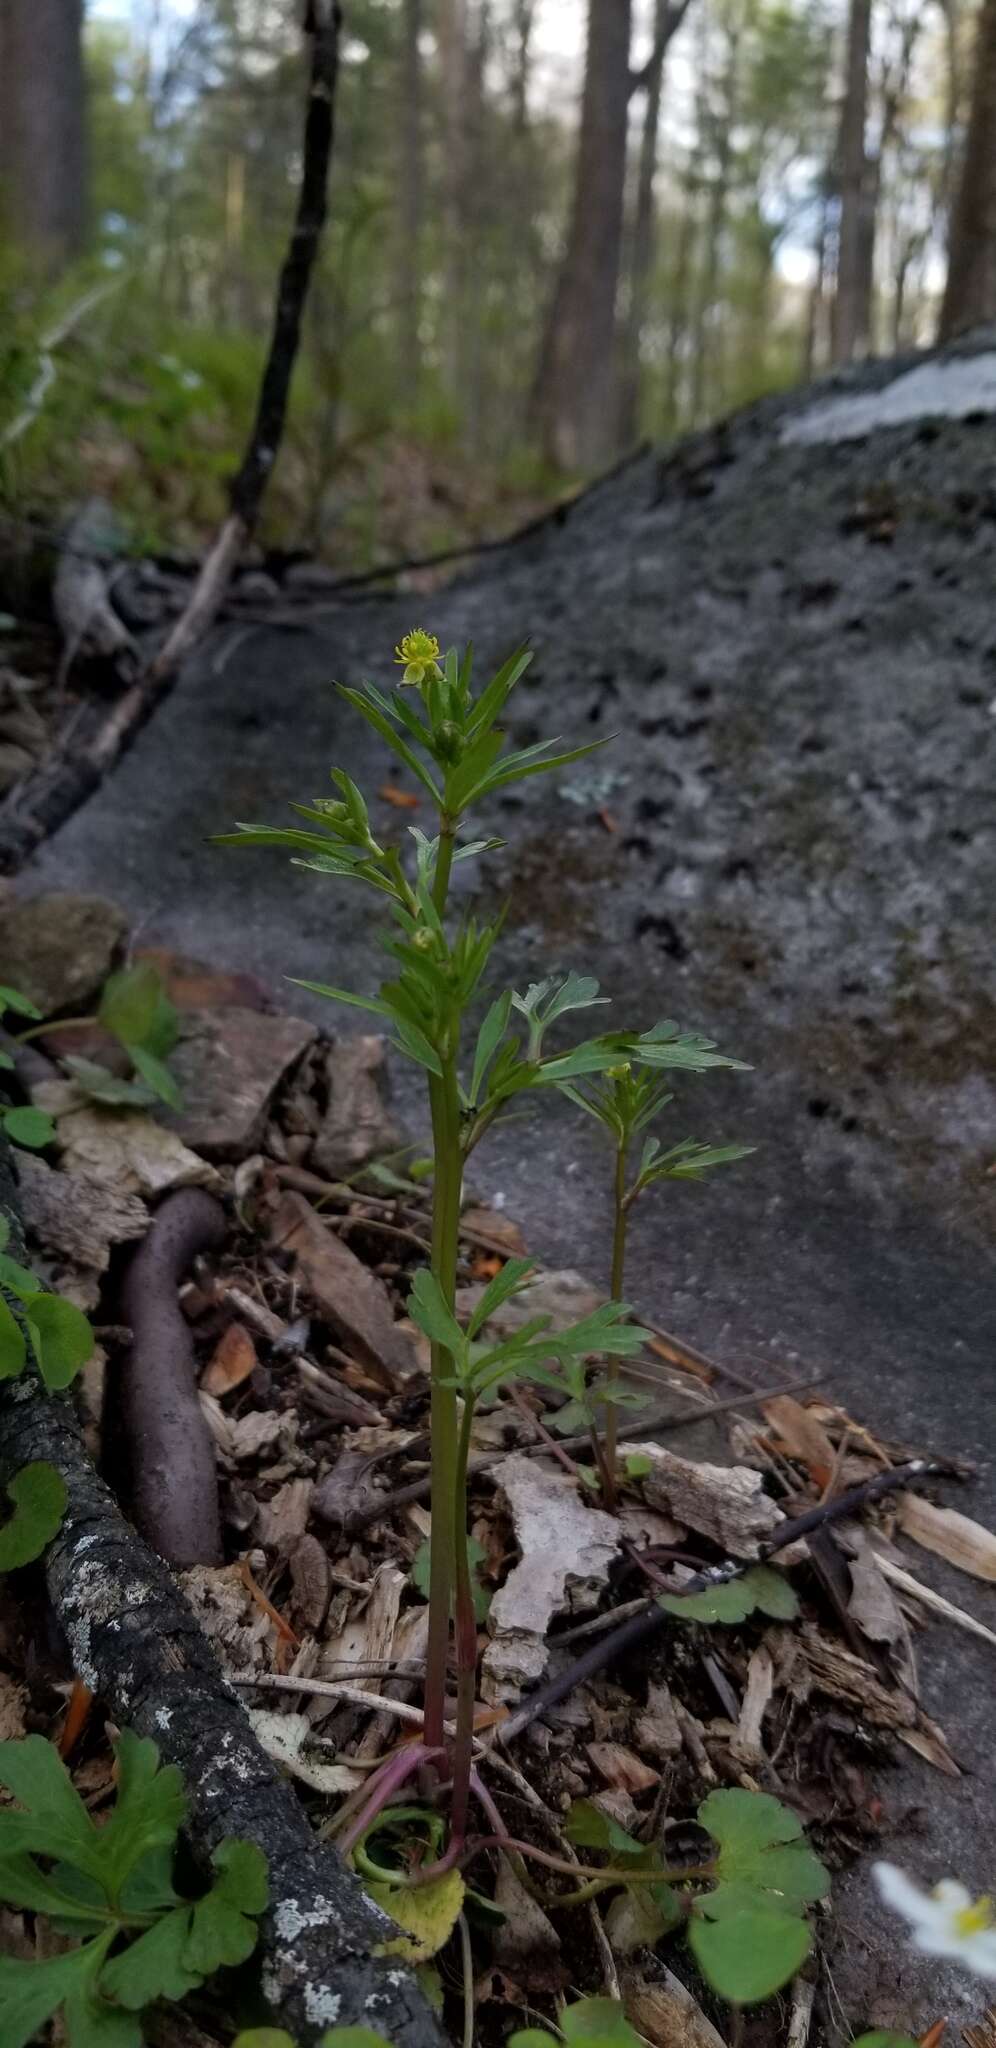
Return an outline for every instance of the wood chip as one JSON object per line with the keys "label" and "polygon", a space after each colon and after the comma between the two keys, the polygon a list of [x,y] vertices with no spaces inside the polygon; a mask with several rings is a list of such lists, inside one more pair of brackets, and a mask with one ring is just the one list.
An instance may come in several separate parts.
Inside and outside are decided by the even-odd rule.
{"label": "wood chip", "polygon": [[968,1633],[972,1634],[996,1647],[996,1634],[970,1614],[924,1584],[886,1557],[880,1557],[878,1561],[881,1572],[897,1588],[913,1597],[923,1605]]}
{"label": "wood chip", "polygon": [[853,1525],[846,1530],[846,1543],[850,1551],[849,1566],[852,1588],[848,1603],[848,1613],[869,1640],[894,1646],[904,1640],[905,1624],[901,1609],[890,1587],[883,1563],[865,1530]]}
{"label": "wood chip", "polygon": [[298,1274],[312,1299],[339,1339],[375,1374],[380,1385],[390,1389],[417,1371],[413,1347],[394,1317],[386,1289],[370,1269],[327,1227],[302,1193],[285,1191],[270,1221],[270,1243],[295,1255]]}
{"label": "wood chip", "polygon": [[610,1788],[623,1791],[635,1798],[654,1787],[660,1782],[660,1773],[646,1764],[630,1750],[617,1742],[589,1742],[586,1746],[587,1754],[599,1775]]}
{"label": "wood chip", "polygon": [[899,1739],[911,1750],[944,1774],[953,1777],[960,1777],[962,1773],[960,1767],[952,1754],[943,1732],[938,1725],[922,1712],[918,1717],[916,1728],[899,1730]]}
{"label": "wood chip", "polygon": [[939,1556],[965,1573],[990,1582],[996,1582],[996,1534],[959,1512],[936,1506],[929,1501],[912,1494],[901,1496],[897,1506],[897,1522],[902,1531],[921,1547]]}
{"label": "wood chip", "polygon": [[753,1651],[749,1662],[747,1682],[735,1733],[731,1739],[731,1747],[738,1761],[750,1765],[759,1764],[765,1755],[762,1737],[763,1723],[774,1692],[774,1664],[770,1651],[762,1644]]}
{"label": "wood chip", "polygon": [[808,1408],[791,1396],[781,1395],[763,1404],[762,1412],[776,1441],[777,1448],[804,1465],[817,1486],[825,1487],[834,1469],[835,1457],[834,1449],[824,1428]]}
{"label": "wood chip", "polygon": [[293,1478],[281,1487],[270,1501],[261,1503],[257,1515],[255,1537],[265,1548],[286,1556],[305,1533],[314,1487],[311,1479]]}
{"label": "wood chip", "polygon": [[692,1994],[666,1966],[657,1963],[655,1981],[651,1982],[635,1971],[625,1973],[622,1980],[623,2003],[627,2019],[653,2048],[725,2048],[725,2043]]}
{"label": "wood chip", "polygon": [[237,1460],[250,1460],[258,1457],[264,1451],[274,1450],[281,1440],[290,1441],[296,1432],[295,1418],[287,1413],[267,1410],[253,1410],[230,1424],[230,1454]]}
{"label": "wood chip", "polygon": [[318,1633],[328,1610],[332,1588],[331,1569],[328,1557],[322,1545],[314,1535],[302,1534],[293,1549],[289,1561],[291,1580],[291,1610],[293,1618],[301,1629]]}
{"label": "wood chip", "polygon": [[494,1478],[509,1507],[521,1558],[492,1602],[489,1618],[493,1639],[485,1653],[482,1670],[482,1695],[491,1702],[517,1700],[523,1688],[539,1681],[546,1671],[549,1654],[547,1634],[552,1617],[563,1611],[579,1612],[596,1604],[619,1546],[620,1531],[615,1519],[581,1501],[573,1477],[558,1470],[553,1472],[518,1452],[495,1467]]}
{"label": "wood chip", "polygon": [[257,1356],[252,1337],[244,1324],[234,1320],[222,1334],[212,1356],[201,1377],[200,1384],[201,1390],[219,1398],[234,1390],[248,1378],[257,1364]]}
{"label": "wood chip", "polygon": [[683,1739],[669,1688],[663,1683],[649,1685],[646,1710],[636,1720],[634,1736],[641,1749],[663,1762],[674,1758],[680,1754],[683,1746]]}
{"label": "wood chip", "polygon": [[307,1740],[313,1733],[311,1722],[304,1713],[286,1713],[270,1709],[248,1708],[247,1712],[254,1731],[263,1748],[273,1761],[281,1765],[293,1776],[313,1790],[326,1795],[348,1793],[363,1783],[363,1774],[347,1765],[313,1759],[305,1753]]}
{"label": "wood chip", "polygon": [[[904,1694],[888,1690],[881,1682],[871,1664],[813,1629],[805,1627],[794,1637],[809,1675],[819,1689],[854,1706],[872,1724],[899,1731],[917,1726],[917,1712],[914,1703]],[[789,1683],[794,1691],[796,1683],[794,1674]]]}
{"label": "wood chip", "polygon": [[560,1953],[560,1937],[541,1906],[525,1889],[506,1858],[501,1856],[495,1888],[495,1903],[506,1917],[492,1937],[492,1954],[497,1963],[519,1975],[525,1963],[541,1958],[547,1961]]}
{"label": "wood chip", "polygon": [[726,1467],[687,1460],[652,1442],[637,1442],[628,1450],[648,1459],[651,1467],[641,1482],[648,1501],[674,1519],[710,1539],[735,1558],[752,1559],[759,1555],[759,1543],[784,1521],[783,1513],[764,1490],[762,1474],[747,1466]]}
{"label": "wood chip", "polygon": [[[402,1595],[409,1582],[406,1574],[393,1563],[385,1563],[375,1572],[371,1596],[360,1612],[355,1608],[344,1628],[328,1637],[317,1667],[319,1675],[333,1677],[344,1674],[354,1665],[375,1666],[387,1664],[391,1657]],[[377,1680],[368,1681],[369,1691],[378,1691]]]}
{"label": "wood chip", "polygon": [[21,1740],[26,1734],[24,1715],[29,1702],[28,1689],[17,1683],[5,1673],[0,1672],[0,1740]]}

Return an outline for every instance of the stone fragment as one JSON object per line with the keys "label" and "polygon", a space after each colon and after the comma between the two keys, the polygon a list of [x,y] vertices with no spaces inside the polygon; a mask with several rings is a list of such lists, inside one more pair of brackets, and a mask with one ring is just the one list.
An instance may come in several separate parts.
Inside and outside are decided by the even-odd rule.
{"label": "stone fragment", "polygon": [[264,1011],[272,1008],[272,998],[263,983],[244,971],[219,967],[166,947],[153,946],[136,949],[135,963],[145,963],[153,967],[160,977],[169,1000],[181,1011],[235,1007]]}
{"label": "stone fragment", "polygon": [[29,996],[45,1017],[64,1011],[82,1010],[93,1002],[111,971],[128,929],[124,913],[112,902],[93,896],[60,891],[29,898],[13,897],[0,902],[0,956],[4,981]]}
{"label": "stone fragment", "polygon": [[373,1159],[403,1148],[407,1134],[390,1109],[390,1088],[383,1037],[378,1035],[356,1035],[338,1038],[326,1049],[325,1073],[328,1095],[327,1107],[312,1148],[312,1165],[331,1179],[349,1179]]}
{"label": "stone fragment", "polygon": [[276,1207],[270,1225],[270,1242],[296,1257],[297,1272],[317,1308],[343,1345],[387,1387],[412,1375],[418,1368],[410,1338],[395,1320],[386,1290],[375,1274],[355,1256],[324,1223],[302,1194],[287,1190]]}
{"label": "stone fragment", "polygon": [[25,1223],[31,1238],[50,1254],[101,1276],[108,1269],[111,1245],[141,1238],[149,1225],[149,1213],[141,1197],[86,1171],[65,1172],[52,1169],[41,1157],[22,1151],[18,1156],[18,1179]]}
{"label": "stone fragment", "polygon": [[264,1128],[268,1107],[282,1079],[315,1037],[315,1028],[303,1020],[283,1014],[266,1015],[245,1007],[233,1006],[219,1009],[191,1010],[181,1017],[179,1038],[168,1062],[184,1098],[182,1111],[167,1113],[166,1121],[189,1146],[216,1160],[237,1160],[255,1150]]}
{"label": "stone fragment", "polygon": [[183,1144],[178,1135],[143,1113],[78,1103],[78,1093],[71,1083],[54,1082],[42,1084],[33,1091],[33,1101],[56,1117],[61,1163],[66,1173],[90,1173],[106,1190],[109,1185],[120,1194],[137,1194],[156,1199],[175,1188],[194,1184],[216,1190],[221,1184],[214,1168]]}

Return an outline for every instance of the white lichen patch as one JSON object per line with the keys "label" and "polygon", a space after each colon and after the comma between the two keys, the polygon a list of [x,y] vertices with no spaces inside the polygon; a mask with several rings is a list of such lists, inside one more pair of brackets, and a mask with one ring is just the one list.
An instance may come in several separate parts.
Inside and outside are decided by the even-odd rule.
{"label": "white lichen patch", "polygon": [[159,1707],[154,1716],[155,1726],[164,1732],[170,1728],[173,1717],[173,1709],[165,1707]]}
{"label": "white lichen patch", "polygon": [[281,1902],[275,1910],[274,1919],[276,1930],[281,1939],[293,1943],[304,1930],[333,1923],[337,1917],[332,1902],[319,1894],[310,1907],[303,1908],[296,1899],[288,1899]]}
{"label": "white lichen patch", "polygon": [[305,2010],[308,2020],[315,2025],[333,2026],[336,2022],[342,2005],[341,1996],[326,1986],[307,1984],[302,1991]]}
{"label": "white lichen patch", "polygon": [[94,1693],[100,1693],[99,1678],[91,1653],[91,1622],[87,1613],[74,1617],[66,1616],[66,1630],[70,1648],[73,1669],[78,1679]]}

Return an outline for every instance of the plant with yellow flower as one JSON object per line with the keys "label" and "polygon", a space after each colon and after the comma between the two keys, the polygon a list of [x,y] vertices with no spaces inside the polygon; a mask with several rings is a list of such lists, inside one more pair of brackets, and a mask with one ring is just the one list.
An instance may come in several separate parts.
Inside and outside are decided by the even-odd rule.
{"label": "plant with yellow flower", "polygon": [[[465,1163],[496,1120],[537,1088],[561,1089],[628,1139],[667,1098],[660,1072],[739,1067],[707,1038],[664,1021],[642,1031],[606,1030],[573,1045],[551,1045],[563,1018],[604,1003],[595,980],[571,973],[493,995],[468,1037],[467,1020],[477,1003],[502,922],[451,909],[452,868],[502,842],[464,836],[467,816],[510,785],[580,760],[602,741],[561,749],[553,739],[510,749],[503,726],[506,705],[532,659],[525,647],[514,652],[480,690],[474,689],[471,650],[442,654],[435,634],[413,628],[394,650],[402,684],[387,695],[373,683],[339,690],[429,795],[438,820],[434,837],[412,827],[413,861],[374,837],[363,795],[343,769],[332,771],[337,797],[292,805],[301,822],[287,828],[242,824],[224,842],[287,848],[295,864],[372,889],[391,920],[387,946],[394,970],[374,997],[305,981],[318,994],[370,1010],[389,1028],[396,1048],[426,1075],[434,1158],[431,1262],[416,1274],[409,1307],[431,1348],[432,1529],[423,1739],[394,1753],[356,1797],[340,1846],[359,1857],[372,1830],[388,1824],[394,1794],[419,1771],[433,1770],[450,1785],[447,1845],[439,1850],[437,1815],[431,1815],[420,1855],[437,1851],[438,1870],[453,1872],[465,1852],[472,1779],[477,1630],[467,1532],[467,1468],[475,1406],[511,1377],[544,1382],[556,1366],[561,1392],[582,1384],[590,1358],[619,1361],[647,1341],[621,1298],[621,1262],[615,1259],[613,1299],[564,1331],[539,1315],[502,1340],[488,1334],[493,1316],[529,1280],[530,1262],[515,1257],[505,1262],[464,1324],[455,1312],[458,1235]],[[624,1189],[624,1211],[643,1188],[665,1173],[688,1175],[743,1151],[685,1146],[661,1157],[644,1153],[633,1189]],[[456,1670],[455,1737],[449,1740],[447,1682],[452,1638]]]}

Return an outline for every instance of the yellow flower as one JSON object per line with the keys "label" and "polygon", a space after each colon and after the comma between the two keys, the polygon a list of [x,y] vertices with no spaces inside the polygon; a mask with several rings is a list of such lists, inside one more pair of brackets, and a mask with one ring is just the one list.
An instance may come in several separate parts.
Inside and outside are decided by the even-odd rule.
{"label": "yellow flower", "polygon": [[403,685],[420,685],[429,678],[440,676],[442,672],[439,665],[440,644],[437,637],[420,629],[414,629],[404,636],[395,650],[395,662],[404,668]]}

